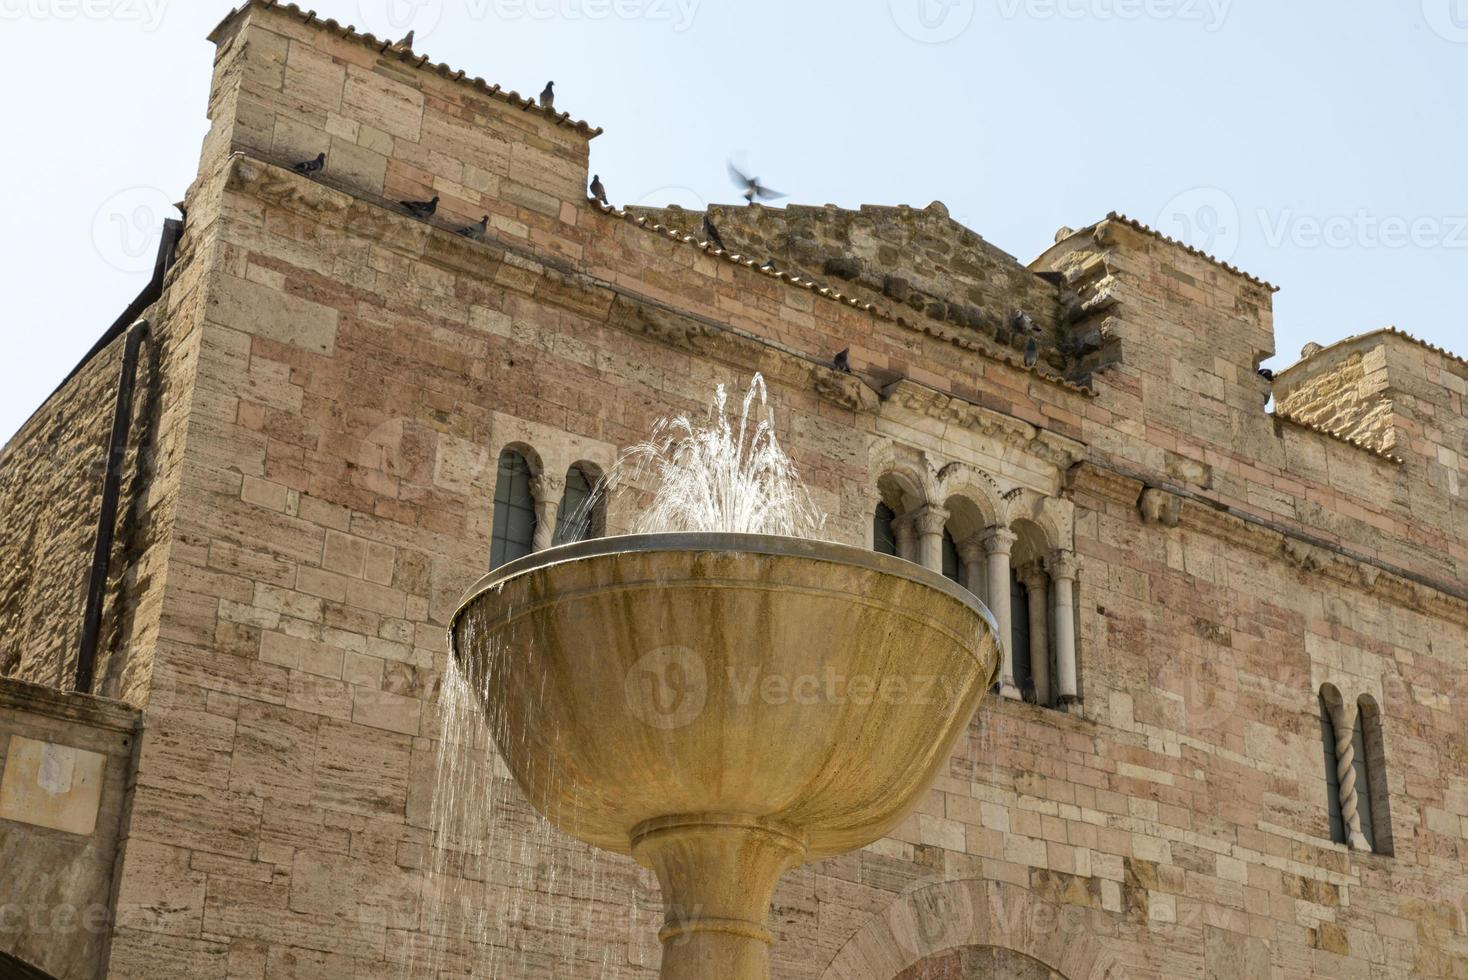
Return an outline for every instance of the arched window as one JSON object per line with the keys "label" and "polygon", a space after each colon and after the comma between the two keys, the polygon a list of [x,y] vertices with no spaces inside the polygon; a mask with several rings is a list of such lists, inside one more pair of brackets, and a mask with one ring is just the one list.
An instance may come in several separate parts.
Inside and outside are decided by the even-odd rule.
{"label": "arched window", "polygon": [[601,496],[595,492],[599,477],[594,475],[589,465],[579,463],[572,466],[567,473],[564,492],[557,514],[553,543],[557,545],[599,537],[604,533]]}
{"label": "arched window", "polygon": [[898,557],[898,551],[895,532],[893,525],[896,518],[894,511],[884,503],[878,503],[874,514],[873,525],[873,548],[877,552]]}
{"label": "arched window", "polygon": [[962,583],[962,568],[955,539],[950,531],[945,528],[942,539],[941,553],[942,567],[942,574],[947,578],[956,583]]}
{"label": "arched window", "polygon": [[1342,813],[1337,763],[1335,728],[1332,718],[1330,703],[1327,699],[1327,689],[1323,689],[1318,699],[1320,723],[1327,791],[1328,816],[1331,841],[1343,844],[1348,840]]}
{"label": "arched window", "polygon": [[531,487],[532,471],[523,453],[513,449],[506,449],[500,454],[495,494],[490,568],[494,568],[532,552],[536,519],[533,494]]}

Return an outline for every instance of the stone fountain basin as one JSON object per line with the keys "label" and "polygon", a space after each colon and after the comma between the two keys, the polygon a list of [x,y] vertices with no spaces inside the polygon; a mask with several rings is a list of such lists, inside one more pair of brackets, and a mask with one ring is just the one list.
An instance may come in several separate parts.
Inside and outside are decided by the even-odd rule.
{"label": "stone fountain basin", "polygon": [[473,586],[450,622],[452,649],[482,695],[502,757],[534,806],[564,832],[608,851],[631,853],[638,827],[689,815],[730,815],[800,837],[806,861],[843,853],[881,838],[899,822],[942,769],[998,670],[997,626],[985,606],[961,586],[911,562],[843,545],[774,536],[694,533],[612,537],[553,548],[505,565]]}

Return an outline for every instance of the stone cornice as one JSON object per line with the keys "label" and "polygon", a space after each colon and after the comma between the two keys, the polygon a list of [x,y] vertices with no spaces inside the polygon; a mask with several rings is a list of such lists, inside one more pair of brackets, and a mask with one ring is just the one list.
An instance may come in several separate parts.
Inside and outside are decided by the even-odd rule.
{"label": "stone cornice", "polygon": [[882,401],[919,414],[984,435],[1021,450],[1054,466],[1064,473],[1085,457],[1087,450],[1085,444],[915,381],[900,379],[887,385],[881,392]]}

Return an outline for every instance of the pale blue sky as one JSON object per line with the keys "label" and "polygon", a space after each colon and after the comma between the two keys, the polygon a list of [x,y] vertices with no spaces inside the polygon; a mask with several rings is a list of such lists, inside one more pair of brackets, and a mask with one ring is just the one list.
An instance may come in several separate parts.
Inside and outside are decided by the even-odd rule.
{"label": "pale blue sky", "polygon": [[[733,153],[798,203],[946,203],[955,217],[1025,262],[1043,251],[1060,225],[1082,226],[1116,209],[1208,248],[1283,288],[1276,298],[1277,366],[1290,363],[1307,340],[1327,341],[1389,324],[1468,355],[1463,293],[1468,286],[1468,0],[868,0],[860,3],[703,0],[320,0],[318,13],[379,33],[417,28],[419,52],[530,95],[554,77],[560,107],[607,129],[592,145],[592,162],[616,204],[736,200],[723,163]],[[8,189],[0,247],[9,321],[0,338],[0,439],[19,426],[147,280],[158,225],[192,178],[203,132],[212,47],[203,38],[229,8],[212,0],[0,0],[0,85],[6,93],[0,178]]]}

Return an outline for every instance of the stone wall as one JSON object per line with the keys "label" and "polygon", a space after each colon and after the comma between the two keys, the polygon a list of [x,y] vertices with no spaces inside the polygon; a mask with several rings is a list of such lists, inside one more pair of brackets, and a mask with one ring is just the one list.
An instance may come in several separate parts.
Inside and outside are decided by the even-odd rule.
{"label": "stone wall", "polygon": [[117,702],[55,692],[48,688],[0,678],[0,868],[0,948],[62,980],[89,980],[103,971],[112,921],[112,890],[114,869],[123,837],[137,733],[140,726],[139,712]]}
{"label": "stone wall", "polygon": [[[899,473],[914,504],[956,508],[970,490],[985,523],[1032,522],[1082,558],[1076,605],[1082,700],[1071,713],[991,698],[919,810],[879,844],[787,875],[774,902],[776,976],[886,979],[987,960],[1062,977],[1462,977],[1468,970],[1464,862],[1468,753],[1459,716],[1468,687],[1461,511],[1450,485],[1321,431],[1269,418],[1257,360],[1272,349],[1268,287],[1120,219],[1066,237],[1027,272],[984,277],[979,299],[995,310],[1028,308],[1054,288],[1061,308],[1045,325],[1105,324],[1105,342],[1070,379],[997,354],[970,326],[868,294],[758,270],[647,221],[585,201],[585,130],[288,8],[254,2],[224,24],[201,174],[189,196],[188,260],[167,293],[158,461],[147,498],[158,519],[128,659],[146,663],[147,720],[117,897],[110,975],[166,977],[397,976],[437,947],[445,974],[466,975],[483,954],[511,977],[653,977],[658,895],[647,871],[553,835],[503,779],[496,796],[498,845],[487,861],[431,876],[429,823],[447,616],[488,563],[496,456],[523,446],[539,475],[553,478],[581,459],[603,466],[666,414],[702,410],[717,382],[741,386],[756,369],[769,379],[778,432],[843,542],[867,544],[881,483]],[[1352,851],[1329,840],[1316,696],[1325,683],[1382,705],[1393,855]],[[420,903],[444,884],[470,888],[488,915],[482,935]],[[345,163],[313,181],[278,165],[326,140]],[[440,189],[447,213],[423,223],[391,203]],[[956,234],[949,254],[980,269],[998,258]],[[1418,391],[1446,432],[1462,400]],[[521,142],[552,155],[554,164],[514,170]],[[452,233],[484,212],[493,218],[483,241]],[[830,355],[849,346],[852,374],[833,369]],[[627,527],[632,501],[610,514],[611,530]],[[357,167],[350,145],[384,158]]]}

